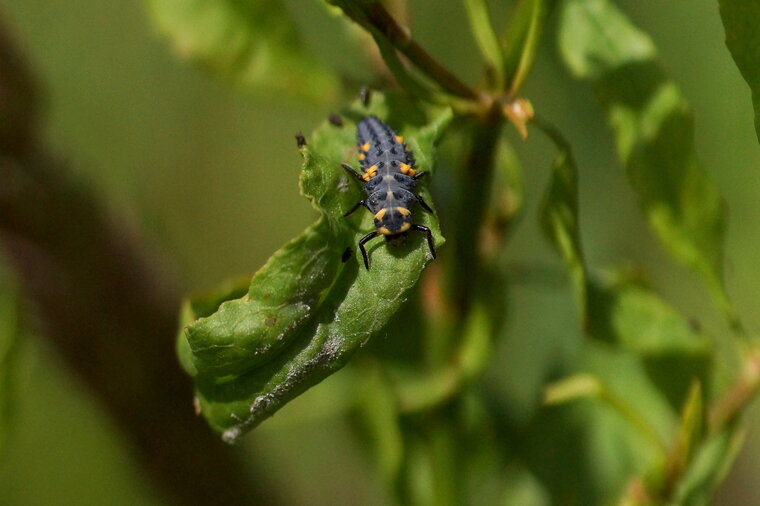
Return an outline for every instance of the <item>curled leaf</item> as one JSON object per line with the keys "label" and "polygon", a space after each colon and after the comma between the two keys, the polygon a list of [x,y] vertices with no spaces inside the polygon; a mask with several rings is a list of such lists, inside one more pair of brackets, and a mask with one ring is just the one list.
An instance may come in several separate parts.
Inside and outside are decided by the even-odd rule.
{"label": "curled leaf", "polygon": [[[180,337],[180,354],[189,372],[195,375],[196,392],[201,411],[215,430],[221,432],[225,441],[233,442],[296,396],[342,367],[355,351],[381,330],[403,304],[430,257],[423,237],[411,235],[405,245],[394,247],[378,242],[369,245],[372,269],[366,272],[355,257],[341,262],[343,252],[374,227],[369,213],[355,213],[357,217],[343,218],[343,213],[362,197],[359,186],[344,173],[339,164],[355,160],[355,122],[370,113],[383,117],[405,137],[417,160],[417,167],[433,171],[432,147],[451,117],[449,110],[437,110],[429,117],[408,105],[376,94],[369,109],[357,104],[347,112],[341,126],[326,122],[308,137],[309,143],[300,148],[304,158],[300,189],[321,214],[320,219],[302,234],[279,250],[254,276],[244,297],[223,301],[215,311],[187,325]],[[414,220],[431,228],[438,246],[444,244],[435,215],[417,211]],[[424,199],[432,201],[423,188]]]}
{"label": "curled leaf", "polygon": [[582,317],[585,321],[587,305],[587,276],[581,242],[579,218],[578,187],[578,177],[577,168],[569,144],[556,129],[542,121],[535,122],[552,140],[559,150],[555,158],[540,217],[542,227],[545,234],[556,250],[560,253],[571,276]]}

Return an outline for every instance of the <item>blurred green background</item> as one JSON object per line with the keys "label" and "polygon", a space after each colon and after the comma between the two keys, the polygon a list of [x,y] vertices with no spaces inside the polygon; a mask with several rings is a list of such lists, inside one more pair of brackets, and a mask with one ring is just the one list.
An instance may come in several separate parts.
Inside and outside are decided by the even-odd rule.
{"label": "blurred green background", "polygon": [[[298,101],[264,99],[221,83],[176,57],[153,28],[140,2],[121,0],[104,1],[0,0],[0,10],[45,87],[48,141],[80,178],[90,184],[162,253],[188,290],[210,288],[223,279],[253,272],[280,245],[301,231],[314,217],[308,203],[297,194],[300,160],[293,137],[298,130],[307,134],[340,103],[326,109]],[[665,2],[619,1],[634,21],[654,38],[664,67],[675,78],[695,111],[697,152],[726,197],[731,211],[726,248],[726,283],[750,331],[758,332],[760,316],[755,309],[759,285],[758,250],[760,152],[753,127],[750,93],[725,48],[716,1],[673,0]],[[24,371],[9,442],[0,457],[0,505],[70,504],[162,504],[133,460],[125,441],[88,392],[40,339],[30,339],[24,354]],[[655,286],[682,312],[715,333],[726,333],[698,280],[668,260],[650,235],[614,155],[612,141],[590,88],[570,80],[554,55],[554,39],[549,33],[524,93],[542,115],[554,121],[572,142],[580,170],[582,231],[589,265],[600,268],[630,263],[645,264]],[[259,464],[293,504],[383,504],[384,492],[361,445],[351,438],[344,416],[352,371],[339,373],[288,406],[249,436],[241,449]],[[571,352],[580,338],[576,313],[569,287],[563,281],[547,284],[517,277],[512,292],[511,320],[492,369],[512,407],[528,416],[551,361]],[[418,40],[472,83],[480,66],[459,2],[414,0],[410,2],[410,23]],[[540,236],[535,217],[554,150],[540,135],[525,142],[508,132],[525,168],[527,211],[510,245],[510,261],[519,267],[558,268],[560,264]],[[760,505],[760,486],[754,476],[760,465],[760,414],[755,407],[748,443],[718,498],[719,505]],[[325,61],[340,58],[330,20],[323,16],[308,27],[308,42]],[[301,24],[312,23],[314,13],[299,10],[304,0],[287,2]],[[334,483],[354,483],[351,497]]]}

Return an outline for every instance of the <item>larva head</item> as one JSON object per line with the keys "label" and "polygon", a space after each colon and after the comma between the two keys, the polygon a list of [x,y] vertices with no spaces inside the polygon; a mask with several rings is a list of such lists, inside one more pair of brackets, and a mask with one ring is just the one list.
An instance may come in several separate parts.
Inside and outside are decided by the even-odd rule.
{"label": "larva head", "polygon": [[384,208],[375,214],[374,224],[378,232],[387,238],[407,233],[411,226],[411,213],[406,207],[397,206],[396,207]]}

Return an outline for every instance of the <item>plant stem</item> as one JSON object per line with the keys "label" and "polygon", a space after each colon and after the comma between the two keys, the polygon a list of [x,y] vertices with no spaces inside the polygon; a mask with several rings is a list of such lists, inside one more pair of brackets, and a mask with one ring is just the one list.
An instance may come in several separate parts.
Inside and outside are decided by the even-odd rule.
{"label": "plant stem", "polygon": [[[480,95],[463,82],[440,63],[412,38],[409,28],[399,24],[380,2],[374,2],[362,8],[370,26],[378,31],[399,51],[423,72],[449,93],[459,97],[480,102],[482,99]],[[358,23],[364,24],[349,10],[344,11]]]}
{"label": "plant stem", "polygon": [[472,130],[470,147],[460,171],[457,175],[457,196],[458,200],[455,204],[454,217],[456,225],[451,243],[452,257],[451,285],[458,314],[463,315],[468,313],[474,287],[480,271],[479,246],[479,235],[488,201],[493,173],[497,144],[504,123],[499,110],[495,108],[478,118]]}
{"label": "plant stem", "polygon": [[742,375],[730,389],[726,395],[719,399],[711,408],[708,415],[708,428],[711,433],[716,433],[735,419],[744,411],[760,389],[760,350],[755,349],[747,356]]}

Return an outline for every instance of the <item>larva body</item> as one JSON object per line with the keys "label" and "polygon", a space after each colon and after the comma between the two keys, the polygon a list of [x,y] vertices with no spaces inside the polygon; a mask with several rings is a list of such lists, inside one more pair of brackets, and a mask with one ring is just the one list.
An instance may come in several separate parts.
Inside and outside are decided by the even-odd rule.
{"label": "larva body", "polygon": [[370,116],[360,121],[357,126],[358,157],[362,168],[361,174],[348,165],[342,164],[345,170],[362,182],[367,198],[360,201],[347,212],[345,217],[355,211],[359,206],[363,206],[373,213],[376,230],[363,237],[359,242],[366,269],[369,269],[369,260],[364,244],[375,237],[384,236],[388,242],[399,242],[404,240],[410,230],[425,232],[431,253],[435,258],[435,250],[431,232],[427,227],[412,223],[412,207],[418,202],[426,211],[433,212],[422,198],[413,192],[417,180],[427,172],[415,172],[413,154],[408,148],[403,139],[386,124],[375,116]]}

